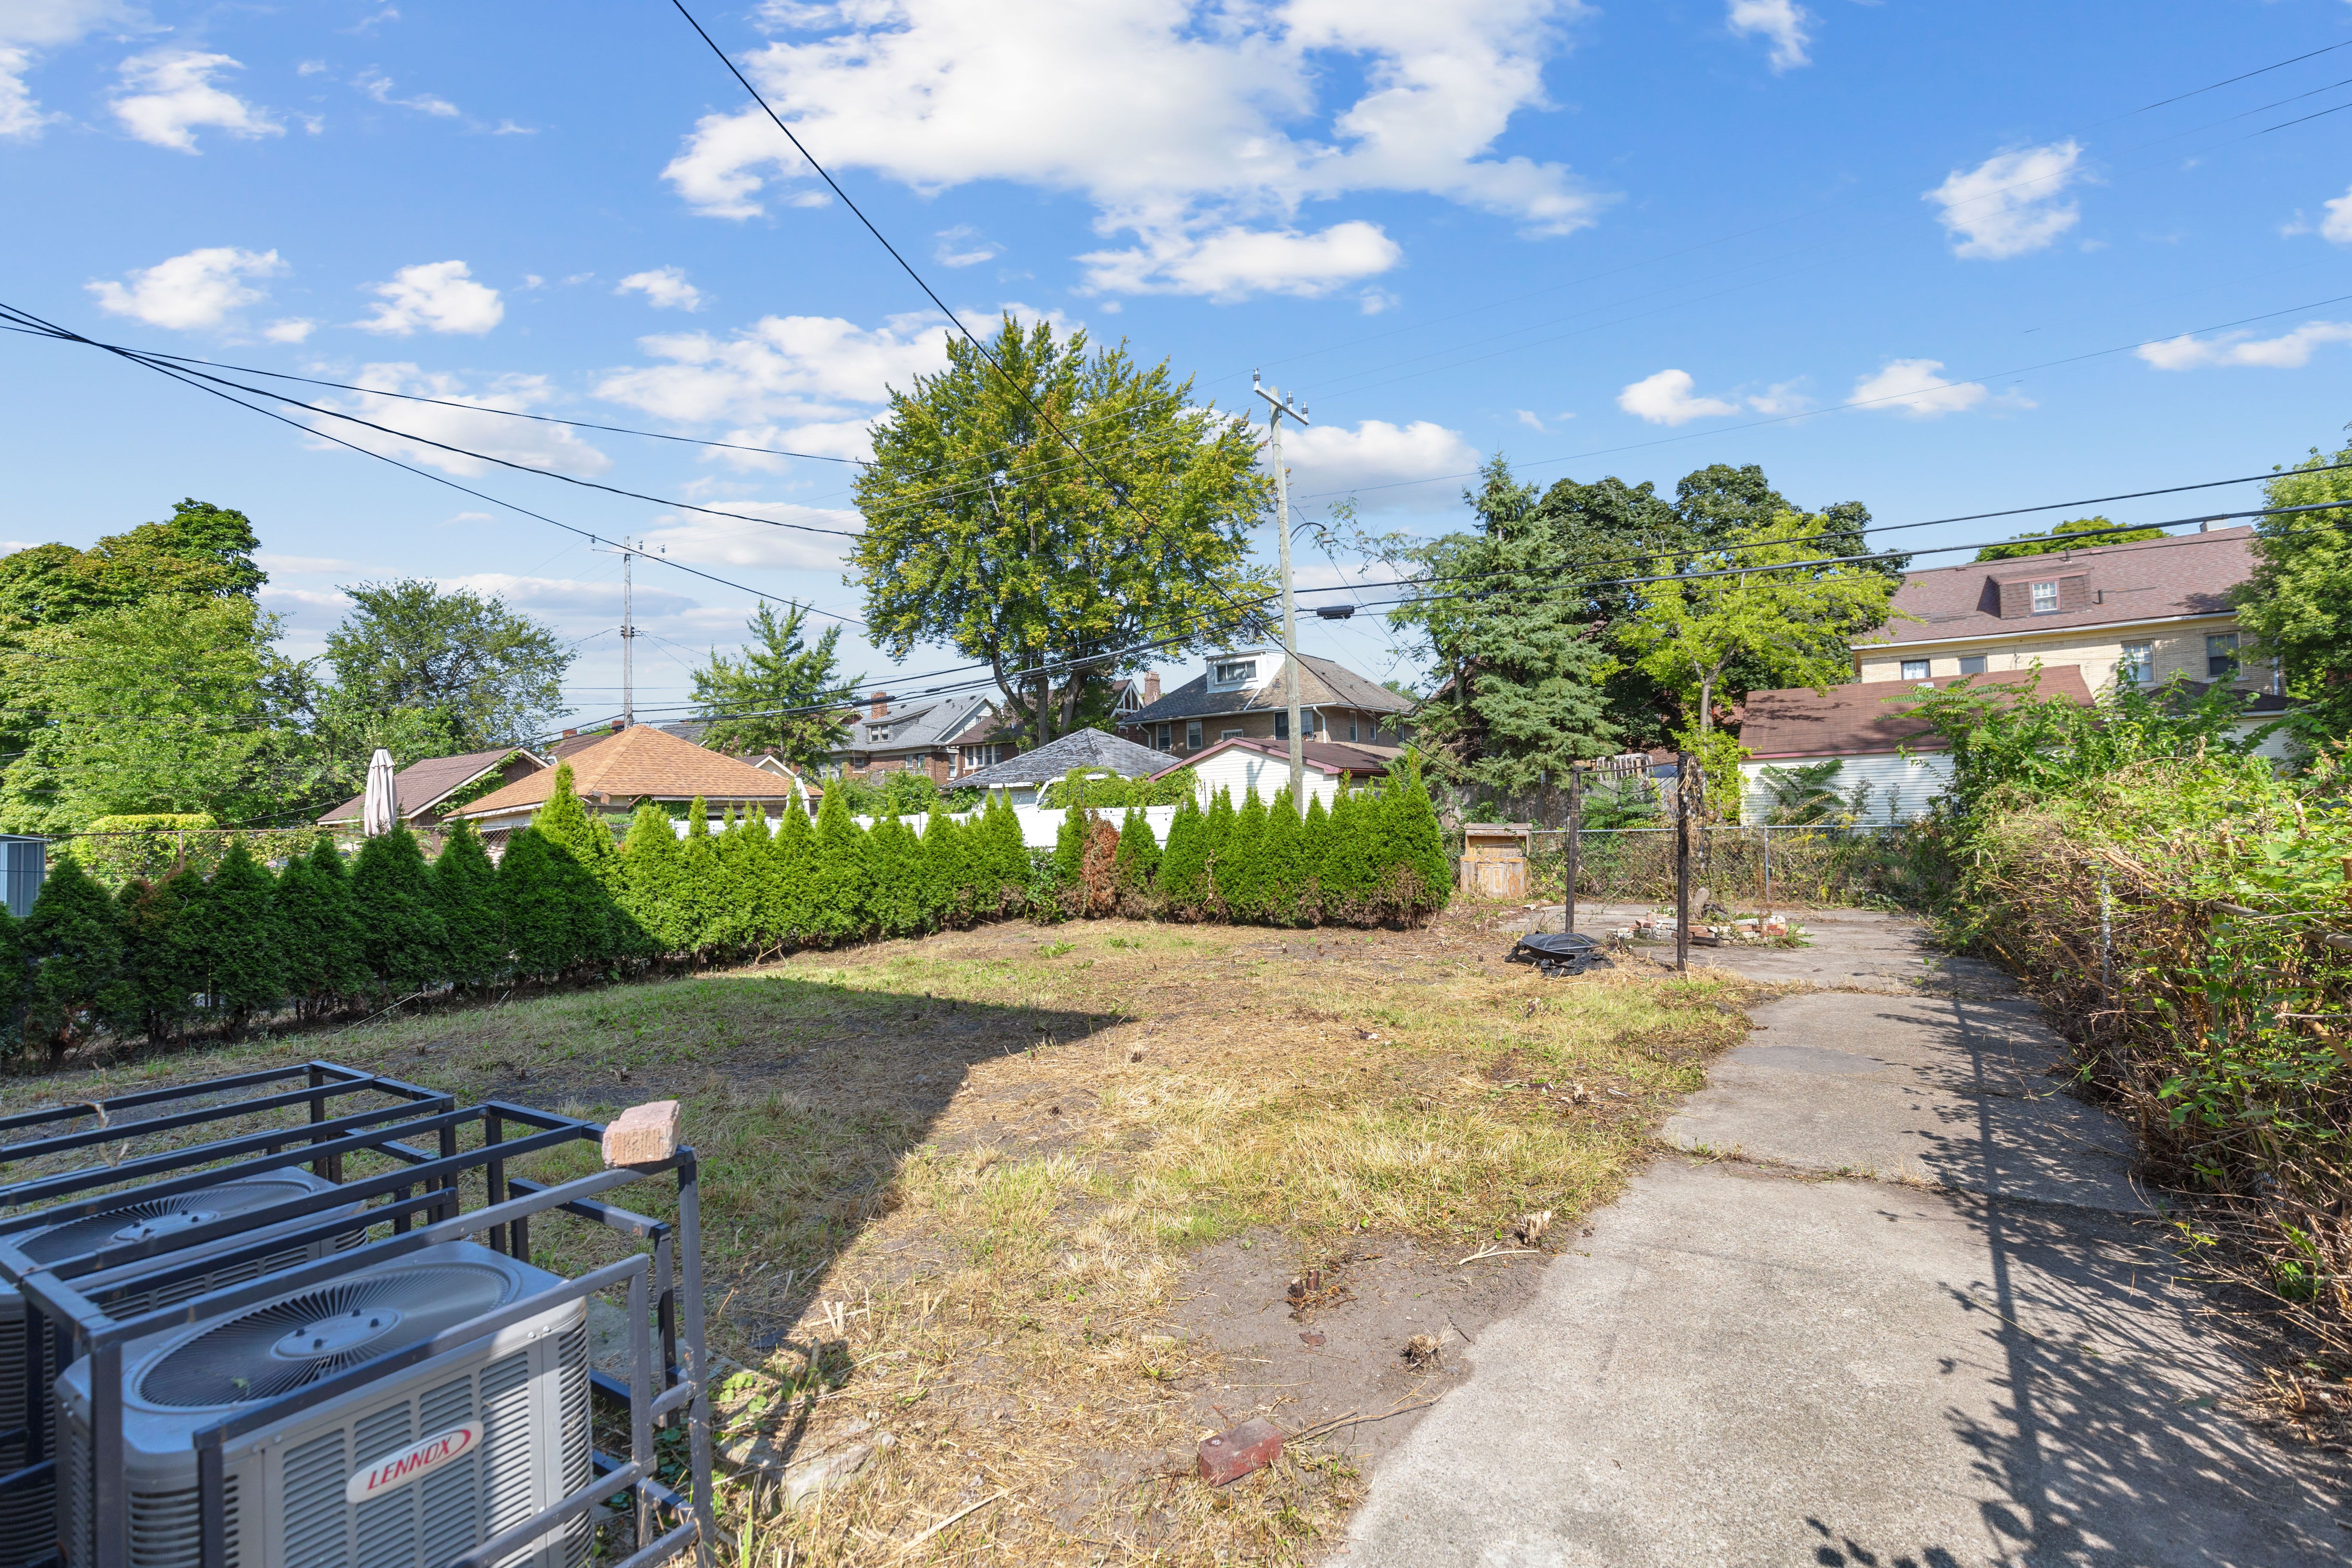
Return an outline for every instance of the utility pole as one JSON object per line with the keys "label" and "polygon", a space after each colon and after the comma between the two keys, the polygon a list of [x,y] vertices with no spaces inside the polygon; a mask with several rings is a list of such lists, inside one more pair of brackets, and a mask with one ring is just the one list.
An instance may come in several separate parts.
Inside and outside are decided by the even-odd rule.
{"label": "utility pole", "polygon": [[1290,784],[1294,807],[1303,816],[1306,810],[1299,668],[1296,635],[1290,518],[1281,439],[1281,420],[1286,413],[1303,426],[1309,423],[1306,407],[1293,405],[1276,389],[1260,384],[1256,372],[1253,372],[1253,391],[1268,404],[1271,458],[1277,496],[1277,514],[1286,695]]}
{"label": "utility pole", "polygon": [[625,540],[621,543],[624,566],[624,595],[623,621],[620,634],[623,640],[624,678],[622,726],[625,731],[634,724],[633,645],[636,634],[633,622],[633,570],[634,552]]}

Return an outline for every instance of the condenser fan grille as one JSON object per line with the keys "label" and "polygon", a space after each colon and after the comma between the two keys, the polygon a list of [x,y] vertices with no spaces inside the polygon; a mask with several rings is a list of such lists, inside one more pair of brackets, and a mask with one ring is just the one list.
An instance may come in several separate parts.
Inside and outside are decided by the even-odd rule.
{"label": "condenser fan grille", "polygon": [[100,1215],[82,1217],[28,1236],[20,1247],[26,1256],[38,1264],[93,1252],[111,1245],[169,1235],[174,1226],[186,1226],[241,1214],[310,1194],[317,1188],[293,1180],[254,1180],[230,1183],[164,1198],[149,1200]]}
{"label": "condenser fan grille", "polygon": [[152,1363],[137,1383],[138,1396],[155,1405],[187,1408],[229,1405],[274,1398],[352,1365],[426,1338],[505,1303],[512,1288],[507,1276],[494,1268],[451,1262],[389,1271],[320,1287],[234,1317],[179,1344]]}

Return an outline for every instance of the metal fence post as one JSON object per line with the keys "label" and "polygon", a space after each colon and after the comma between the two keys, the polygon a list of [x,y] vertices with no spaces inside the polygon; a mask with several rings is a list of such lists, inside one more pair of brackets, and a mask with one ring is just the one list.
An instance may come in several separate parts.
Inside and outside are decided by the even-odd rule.
{"label": "metal fence post", "polygon": [[1569,784],[1569,797],[1565,861],[1564,933],[1574,933],[1580,832],[1580,774],[1571,763]]}
{"label": "metal fence post", "polygon": [[1690,914],[1689,902],[1690,806],[1689,785],[1691,769],[1689,754],[1677,751],[1677,769],[1675,792],[1675,848],[1676,966],[1678,973],[1687,971]]}

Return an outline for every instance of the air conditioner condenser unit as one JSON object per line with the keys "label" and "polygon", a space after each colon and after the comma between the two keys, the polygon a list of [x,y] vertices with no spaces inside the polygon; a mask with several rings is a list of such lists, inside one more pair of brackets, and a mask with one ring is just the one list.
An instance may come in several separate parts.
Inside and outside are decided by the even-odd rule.
{"label": "air conditioner condenser unit", "polygon": [[[42,1346],[42,1373],[37,1384],[26,1375],[26,1318],[22,1295],[8,1282],[41,1268],[111,1246],[167,1237],[173,1233],[330,1190],[334,1184],[298,1168],[243,1177],[170,1196],[150,1199],[0,1237],[0,1432],[21,1429],[57,1373],[55,1335]],[[132,1318],[225,1287],[290,1268],[365,1241],[364,1229],[356,1226],[155,1288],[132,1287],[110,1300],[112,1317]],[[22,1568],[54,1552],[54,1489],[48,1482],[37,1481],[12,1489],[0,1501],[0,1568]],[[247,1246],[273,1233],[312,1227],[337,1215],[326,1214],[286,1221],[238,1240]],[[26,1445],[21,1440],[0,1445],[0,1476],[15,1471],[24,1461]],[[165,1252],[147,1261],[155,1270],[188,1260],[184,1253]]]}
{"label": "air conditioner condenser unit", "polygon": [[[577,1294],[494,1333],[228,1439],[223,1450],[222,1484],[229,1568],[435,1568],[535,1516],[588,1484],[592,1463],[586,1301]],[[201,1497],[194,1436],[237,1414],[565,1282],[552,1275],[469,1242],[449,1241],[124,1348],[121,1376],[122,1444],[132,1568],[195,1568],[200,1560]],[[58,1513],[68,1568],[91,1568],[95,1552],[90,1360],[81,1360],[57,1380],[64,1505]],[[514,1568],[581,1568],[591,1548],[591,1521],[578,1515],[505,1563]]]}

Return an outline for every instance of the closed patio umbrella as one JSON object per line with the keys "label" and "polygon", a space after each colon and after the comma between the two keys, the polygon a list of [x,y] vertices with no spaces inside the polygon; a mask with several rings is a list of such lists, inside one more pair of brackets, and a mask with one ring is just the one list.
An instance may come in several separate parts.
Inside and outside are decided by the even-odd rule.
{"label": "closed patio umbrella", "polygon": [[398,822],[399,810],[393,757],[387,750],[380,748],[373,752],[367,772],[362,817],[362,831],[365,836],[375,837],[389,833]]}

